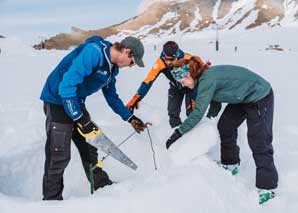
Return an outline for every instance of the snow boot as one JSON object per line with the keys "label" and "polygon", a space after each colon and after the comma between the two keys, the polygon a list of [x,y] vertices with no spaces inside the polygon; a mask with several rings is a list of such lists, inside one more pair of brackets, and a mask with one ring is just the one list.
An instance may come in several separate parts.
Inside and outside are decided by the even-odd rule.
{"label": "snow boot", "polygon": [[262,204],[275,197],[275,192],[271,190],[260,189],[258,192],[259,196],[259,204]]}
{"label": "snow boot", "polygon": [[232,175],[233,176],[237,175],[239,171],[238,167],[239,167],[240,164],[239,163],[231,165],[225,165],[218,161],[216,161],[217,165],[225,169],[226,170],[230,171]]}

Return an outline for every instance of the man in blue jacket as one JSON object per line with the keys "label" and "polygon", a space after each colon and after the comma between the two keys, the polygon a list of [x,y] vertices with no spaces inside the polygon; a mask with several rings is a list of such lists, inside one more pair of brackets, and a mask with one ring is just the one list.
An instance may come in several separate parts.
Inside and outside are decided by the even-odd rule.
{"label": "man in blue jacket", "polygon": [[[44,111],[46,115],[46,127],[47,139],[45,149],[45,164],[43,182],[43,200],[63,200],[62,194],[63,190],[63,173],[70,160],[70,145],[72,139],[79,151],[82,162],[86,175],[89,181],[89,164],[97,164],[97,149],[86,143],[86,138],[98,135],[100,131],[97,125],[92,121],[84,103],[87,96],[88,96],[101,89],[108,104],[114,112],[121,116],[122,119],[131,123],[132,127],[139,133],[144,130],[145,126],[143,122],[129,111],[118,96],[115,85],[116,83],[116,77],[119,72],[119,68],[126,67],[131,67],[136,64],[141,67],[145,67],[142,59],[144,52],[144,48],[142,42],[138,39],[134,37],[128,37],[121,41],[113,44],[97,36],[89,37],[84,44],[82,44],[68,54],[49,75],[45,84],[40,98],[44,101]],[[112,184],[106,172],[99,168],[94,171],[94,185],[95,189]]]}

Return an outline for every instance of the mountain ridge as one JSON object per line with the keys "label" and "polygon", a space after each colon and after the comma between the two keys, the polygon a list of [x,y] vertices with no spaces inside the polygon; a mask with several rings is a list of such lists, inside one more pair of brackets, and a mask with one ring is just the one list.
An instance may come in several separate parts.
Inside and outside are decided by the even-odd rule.
{"label": "mountain ridge", "polygon": [[143,11],[136,16],[120,23],[97,30],[84,30],[74,27],[70,33],[61,33],[33,46],[37,49],[66,49],[84,42],[85,39],[93,35],[99,35],[105,38],[114,35],[122,35],[120,36],[132,35],[143,39],[149,35],[157,36],[174,34],[180,31],[184,33],[196,32],[208,29],[217,25],[223,29],[232,30],[238,27],[244,29],[251,29],[266,24],[270,27],[278,26],[282,26],[290,22],[296,22],[298,19],[298,0],[208,0],[189,0],[183,1],[174,0],[170,1],[157,1],[149,5],[147,9]]}

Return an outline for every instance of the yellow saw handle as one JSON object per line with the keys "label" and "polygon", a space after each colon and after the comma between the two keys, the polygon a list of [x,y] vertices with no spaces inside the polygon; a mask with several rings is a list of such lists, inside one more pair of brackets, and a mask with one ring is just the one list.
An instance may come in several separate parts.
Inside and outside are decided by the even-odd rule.
{"label": "yellow saw handle", "polygon": [[102,131],[99,127],[98,130],[94,130],[88,133],[84,134],[79,127],[77,127],[77,131],[80,132],[78,133],[87,139],[93,139],[97,136],[103,133],[102,132]]}
{"label": "yellow saw handle", "polygon": [[103,160],[101,160],[97,162],[96,167],[103,168],[104,166]]}

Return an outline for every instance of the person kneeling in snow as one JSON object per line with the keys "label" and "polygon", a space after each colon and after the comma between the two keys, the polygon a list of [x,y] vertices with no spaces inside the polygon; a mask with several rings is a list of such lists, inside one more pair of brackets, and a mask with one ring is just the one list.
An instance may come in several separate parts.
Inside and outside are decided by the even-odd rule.
{"label": "person kneeling in snow", "polygon": [[234,165],[240,163],[239,152],[239,148],[237,145],[237,130],[244,120],[246,120],[248,129],[248,142],[251,149],[256,166],[256,187],[259,188],[260,204],[274,196],[273,190],[277,188],[278,184],[278,174],[274,164],[272,140],[273,139],[272,132],[273,116],[274,98],[273,91],[270,84],[260,76],[249,70],[243,67],[231,65],[226,65],[210,66],[205,63],[197,56],[193,56],[189,60],[181,59],[174,65],[177,72],[181,69],[182,71],[189,70],[189,75],[180,80],[182,85],[191,89],[196,88],[197,94],[193,111],[189,116],[173,133],[166,143],[167,149],[176,141],[195,126],[201,120],[210,103],[209,111],[206,117],[216,117],[221,108],[221,103],[228,103],[218,122],[218,129],[221,141],[221,165]]}
{"label": "person kneeling in snow", "polygon": [[[84,103],[87,96],[88,96],[101,89],[107,102],[114,112],[120,115],[124,121],[128,121],[138,133],[144,130],[145,126],[143,122],[129,111],[120,99],[116,91],[116,77],[121,67],[131,67],[136,64],[139,66],[144,67],[142,59],[144,52],[144,48],[142,43],[139,39],[132,37],[128,37],[121,41],[113,44],[97,36],[87,38],[86,43],[80,45],[66,56],[50,74],[46,82],[42,91],[41,98],[44,102],[44,111],[46,115],[46,129],[47,137],[45,149],[45,164],[43,182],[43,200],[62,200],[63,184],[63,173],[70,160],[70,145],[72,139],[79,151],[82,162],[87,177],[90,182],[89,171],[89,164],[96,165],[98,158],[97,149],[86,143],[86,138],[98,135],[100,131],[96,124],[92,121]],[[106,172],[99,168],[94,169],[94,186],[95,190],[106,185],[113,184]]]}

